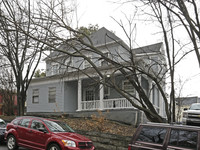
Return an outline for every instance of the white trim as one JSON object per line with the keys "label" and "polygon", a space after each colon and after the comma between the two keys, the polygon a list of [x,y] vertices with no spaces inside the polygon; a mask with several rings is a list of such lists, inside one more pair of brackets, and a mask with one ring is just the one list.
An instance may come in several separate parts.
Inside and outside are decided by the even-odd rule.
{"label": "white trim", "polygon": [[100,92],[99,90],[100,94],[100,108],[98,109],[102,110],[103,109],[103,105],[104,93],[104,88],[103,84],[100,84]]}
{"label": "white trim", "polygon": [[78,82],[78,110],[76,111],[81,111],[82,107],[81,109],[82,97],[82,80],[79,79]]}

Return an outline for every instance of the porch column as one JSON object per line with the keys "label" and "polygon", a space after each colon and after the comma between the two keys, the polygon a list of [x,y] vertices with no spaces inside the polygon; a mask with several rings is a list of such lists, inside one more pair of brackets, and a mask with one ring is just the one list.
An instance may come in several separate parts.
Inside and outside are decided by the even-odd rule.
{"label": "porch column", "polygon": [[104,88],[103,84],[100,84],[100,105],[99,109],[102,110],[103,110],[103,106],[104,92]]}
{"label": "porch column", "polygon": [[81,109],[82,95],[82,81],[80,78],[78,81],[78,110],[76,111],[80,111],[83,109]]}

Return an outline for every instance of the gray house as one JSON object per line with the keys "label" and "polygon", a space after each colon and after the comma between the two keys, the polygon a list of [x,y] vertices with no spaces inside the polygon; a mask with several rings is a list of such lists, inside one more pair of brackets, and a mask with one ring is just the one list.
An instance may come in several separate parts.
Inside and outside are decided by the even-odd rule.
{"label": "gray house", "polygon": [[[98,75],[87,61],[80,57],[70,57],[63,53],[54,51],[45,59],[46,63],[46,77],[42,78],[36,78],[31,81],[27,94],[27,114],[67,114],[79,117],[82,116],[89,116],[99,110],[105,113],[108,118],[114,120],[123,121],[127,123],[136,124],[140,122],[145,122],[144,117],[142,112],[133,107],[129,101],[122,96],[114,89],[110,87],[105,87],[98,82],[96,84],[94,81],[100,78]],[[129,60],[129,56],[126,51],[129,47],[118,37],[113,33],[109,31],[105,28],[101,28],[90,36],[94,46],[101,50],[106,56],[121,63]],[[165,63],[163,56],[163,50],[162,43],[157,43],[147,46],[133,49],[134,55],[139,60],[141,60],[143,66],[149,65],[156,61],[159,61]],[[164,115],[164,110],[163,101],[157,88],[151,79],[145,76],[141,76],[140,81],[147,93],[149,90],[149,96],[158,112],[162,115]],[[84,51],[85,55],[90,58],[96,66],[98,66],[105,76],[105,77],[109,79],[114,70],[104,59],[100,59],[96,53],[89,53],[88,51]],[[118,72],[113,78],[118,86],[125,91],[126,91],[137,96],[137,94],[128,81]],[[61,45],[62,49],[66,49],[69,51],[74,51],[66,45]],[[155,65],[153,69],[158,72],[160,65]],[[165,86],[163,80],[163,87]]]}

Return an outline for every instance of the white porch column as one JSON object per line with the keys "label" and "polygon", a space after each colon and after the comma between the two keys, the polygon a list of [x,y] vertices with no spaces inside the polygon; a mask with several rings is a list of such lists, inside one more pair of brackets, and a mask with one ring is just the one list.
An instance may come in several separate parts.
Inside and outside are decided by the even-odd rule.
{"label": "white porch column", "polygon": [[80,78],[78,81],[78,110],[76,111],[81,111],[82,109],[81,105],[82,99],[82,81]]}
{"label": "white porch column", "polygon": [[100,84],[100,108],[98,109],[103,110],[103,106],[104,92],[104,88],[103,84]]}

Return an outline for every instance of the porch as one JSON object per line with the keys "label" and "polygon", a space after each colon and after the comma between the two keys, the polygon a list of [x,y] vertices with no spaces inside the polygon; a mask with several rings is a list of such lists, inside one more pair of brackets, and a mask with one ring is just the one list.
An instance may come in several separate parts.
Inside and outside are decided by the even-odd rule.
{"label": "porch", "polygon": [[[125,98],[118,94],[115,90],[110,88],[106,88],[101,84],[93,86],[91,86],[90,81],[91,80],[83,80],[79,79],[77,88],[78,88],[77,96],[78,102],[78,107],[77,111],[93,110],[97,110],[122,109],[127,109],[134,108],[130,102]],[[122,79],[118,79],[117,81],[122,83]]]}
{"label": "porch", "polygon": [[80,111],[85,110],[103,110],[107,109],[105,110],[112,109],[126,109],[135,108],[132,105],[127,99],[123,98],[119,98],[117,99],[103,99],[102,101],[98,100],[86,101],[82,101],[81,103],[81,107]]}

